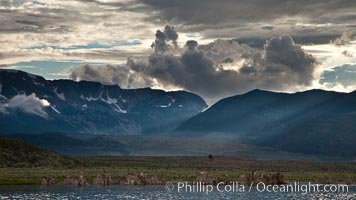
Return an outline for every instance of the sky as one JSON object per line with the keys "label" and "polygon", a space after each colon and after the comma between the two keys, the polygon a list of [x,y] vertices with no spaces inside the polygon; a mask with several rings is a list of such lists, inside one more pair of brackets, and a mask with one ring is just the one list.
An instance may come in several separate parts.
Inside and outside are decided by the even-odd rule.
{"label": "sky", "polygon": [[214,102],[221,98],[246,92],[255,88],[276,91],[293,92],[311,89],[321,89],[348,92],[356,90],[356,0],[217,0],[30,0],[0,0],[0,68],[18,69],[43,76],[48,79],[65,79],[98,81],[108,84],[117,84],[124,88],[152,87],[167,90],[186,90],[199,94],[209,102]]}

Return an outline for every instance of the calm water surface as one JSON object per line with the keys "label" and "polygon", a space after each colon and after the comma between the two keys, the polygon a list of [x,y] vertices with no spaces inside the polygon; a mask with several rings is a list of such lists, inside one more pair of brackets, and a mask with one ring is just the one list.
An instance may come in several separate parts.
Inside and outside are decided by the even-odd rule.
{"label": "calm water surface", "polygon": [[254,189],[249,192],[239,193],[227,193],[213,192],[209,194],[194,192],[196,193],[167,192],[164,186],[146,186],[142,187],[122,186],[113,186],[105,187],[89,186],[81,188],[80,187],[54,186],[49,187],[35,186],[0,186],[0,200],[11,199],[87,199],[143,199],[179,199],[196,200],[207,199],[211,200],[224,199],[249,199],[253,200],[258,199],[275,199],[273,200],[295,199],[356,199],[356,186],[350,186],[348,194],[326,194],[320,193],[316,194],[286,193],[275,193],[259,192]]}

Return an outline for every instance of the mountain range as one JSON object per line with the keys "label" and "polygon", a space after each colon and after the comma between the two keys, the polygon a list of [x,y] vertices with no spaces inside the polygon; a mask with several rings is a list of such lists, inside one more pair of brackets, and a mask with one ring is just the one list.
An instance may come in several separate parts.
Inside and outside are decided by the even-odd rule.
{"label": "mountain range", "polygon": [[122,135],[135,134],[133,135],[156,134],[165,134],[177,127],[180,123],[197,114],[207,107],[205,101],[197,95],[183,91],[167,92],[160,90],[154,90],[149,88],[135,89],[123,89],[116,85],[105,85],[100,83],[84,81],[77,82],[69,80],[46,80],[42,77],[16,70],[0,70],[0,133],[6,134],[11,133],[37,133],[48,132],[69,133],[71,134],[80,133]]}
{"label": "mountain range", "polygon": [[329,91],[317,90],[313,90],[291,94],[285,93],[278,93],[259,90],[254,90],[245,94],[235,96],[223,99],[212,106],[204,112],[199,114],[184,122],[174,131],[177,136],[182,137],[200,137],[239,138],[243,143],[272,147],[291,152],[305,153],[310,154],[323,154],[339,156],[356,156],[356,92],[348,93],[341,93]]}
{"label": "mountain range", "polygon": [[[280,156],[285,152],[296,154],[331,156],[355,159],[356,151],[356,105],[356,92],[346,93],[318,90],[312,90],[294,93],[284,93],[256,90],[223,99],[208,108],[204,100],[197,95],[183,91],[167,92],[148,88],[136,89],[123,89],[116,85],[105,85],[98,82],[62,80],[46,80],[42,77],[16,70],[0,70],[0,136],[24,141],[33,145],[72,155],[84,154],[89,155],[147,155],[180,155],[183,151],[185,155],[199,155],[219,151],[222,156],[226,151],[230,155],[246,155],[253,156],[253,153],[262,151],[277,152]],[[196,148],[199,144],[207,146],[203,148]]]}

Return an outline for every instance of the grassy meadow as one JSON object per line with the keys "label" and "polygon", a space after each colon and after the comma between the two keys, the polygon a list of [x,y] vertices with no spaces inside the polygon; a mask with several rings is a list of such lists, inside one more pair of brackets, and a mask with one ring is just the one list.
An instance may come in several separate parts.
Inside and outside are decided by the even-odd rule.
{"label": "grassy meadow", "polygon": [[75,177],[81,175],[85,178],[88,183],[92,183],[96,176],[103,173],[110,174],[114,181],[118,181],[128,174],[138,174],[142,173],[149,177],[155,176],[162,182],[195,181],[199,172],[206,172],[209,176],[214,178],[219,181],[224,181],[229,180],[234,181],[238,181],[241,174],[249,174],[253,171],[265,174],[280,172],[284,176],[284,180],[288,182],[305,182],[324,183],[327,179],[334,183],[339,183],[356,184],[356,163],[352,162],[320,162],[308,161],[248,160],[235,157],[213,157],[212,159],[207,157],[112,157],[102,156],[100,157],[71,157],[79,162],[75,166],[21,167],[4,167],[0,168],[0,185],[29,185],[41,184],[42,177],[50,177],[54,179],[55,184],[61,184],[66,177]]}

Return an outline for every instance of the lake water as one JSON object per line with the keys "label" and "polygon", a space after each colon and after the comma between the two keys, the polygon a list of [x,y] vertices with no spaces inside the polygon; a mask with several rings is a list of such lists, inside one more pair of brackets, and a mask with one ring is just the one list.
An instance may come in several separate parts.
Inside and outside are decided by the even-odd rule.
{"label": "lake water", "polygon": [[200,192],[187,193],[185,192],[167,192],[164,186],[145,186],[141,187],[123,186],[95,187],[97,186],[78,187],[62,186],[41,187],[43,186],[0,186],[0,200],[11,199],[88,199],[128,199],[132,200],[141,199],[181,199],[194,200],[209,199],[213,200],[222,199],[254,199],[252,200],[261,199],[330,199],[356,199],[356,186],[350,186],[348,194],[330,194],[316,193],[312,194],[290,193],[278,193],[258,192],[255,188],[249,192],[213,192],[207,195],[207,194]]}

